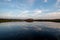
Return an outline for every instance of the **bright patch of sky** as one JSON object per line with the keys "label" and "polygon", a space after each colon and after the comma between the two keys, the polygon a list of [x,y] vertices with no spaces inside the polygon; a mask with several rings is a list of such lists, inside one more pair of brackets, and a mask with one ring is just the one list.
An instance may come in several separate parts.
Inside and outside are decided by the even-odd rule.
{"label": "bright patch of sky", "polygon": [[44,19],[47,18],[45,19],[53,18],[51,19],[60,18],[59,14],[60,16],[60,0],[0,0],[0,18],[19,18],[17,19],[24,18],[29,18],[40,19]]}

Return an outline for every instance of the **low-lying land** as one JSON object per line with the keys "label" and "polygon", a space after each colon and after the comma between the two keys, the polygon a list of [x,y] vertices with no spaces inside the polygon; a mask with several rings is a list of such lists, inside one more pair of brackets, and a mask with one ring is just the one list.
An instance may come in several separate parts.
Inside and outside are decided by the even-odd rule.
{"label": "low-lying land", "polygon": [[44,21],[49,22],[60,22],[60,19],[0,19],[0,23],[5,22],[24,22],[22,21],[30,22],[34,22],[35,21],[40,22]]}

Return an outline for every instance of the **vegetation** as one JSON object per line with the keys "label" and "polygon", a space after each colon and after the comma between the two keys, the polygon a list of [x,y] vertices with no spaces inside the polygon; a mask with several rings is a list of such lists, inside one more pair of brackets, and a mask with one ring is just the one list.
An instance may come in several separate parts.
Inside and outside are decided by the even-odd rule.
{"label": "vegetation", "polygon": [[5,22],[20,22],[24,21],[29,22],[39,21],[40,22],[44,21],[49,22],[60,22],[60,19],[0,19],[0,23]]}

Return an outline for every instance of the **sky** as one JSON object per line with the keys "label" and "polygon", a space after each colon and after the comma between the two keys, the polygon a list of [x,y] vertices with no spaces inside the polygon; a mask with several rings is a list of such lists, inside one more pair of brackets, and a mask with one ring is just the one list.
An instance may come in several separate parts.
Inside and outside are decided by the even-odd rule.
{"label": "sky", "polygon": [[60,0],[0,0],[0,18],[11,18],[15,19],[13,18],[20,19],[32,18],[35,19],[60,19]]}

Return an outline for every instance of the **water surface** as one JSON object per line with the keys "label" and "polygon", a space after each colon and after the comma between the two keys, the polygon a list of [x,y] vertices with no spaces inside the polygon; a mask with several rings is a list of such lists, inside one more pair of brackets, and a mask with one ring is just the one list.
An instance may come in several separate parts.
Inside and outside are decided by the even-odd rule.
{"label": "water surface", "polygon": [[[2,40],[7,39],[5,40],[9,39],[13,40],[11,39],[15,40],[16,37],[16,40],[21,40],[19,39],[23,40],[20,38],[22,38],[26,37],[24,40],[26,39],[27,40],[27,39],[31,40],[29,39],[34,40],[32,39],[36,40],[33,38],[37,35],[41,35],[36,37],[37,40],[40,36],[44,37],[42,36],[46,37],[44,36],[48,37],[49,35],[50,40],[52,39],[50,38],[52,35],[52,38],[55,37],[59,39],[60,33],[60,23],[50,22],[29,22],[31,23],[25,22],[8,22],[4,23],[0,23],[0,39]],[[53,38],[52,40],[54,40]],[[37,37],[38,37],[38,38],[37,39]]]}

